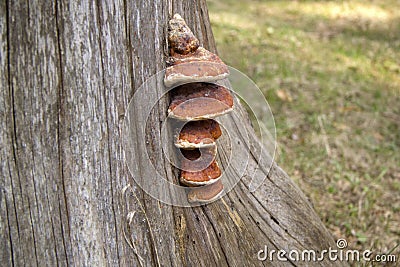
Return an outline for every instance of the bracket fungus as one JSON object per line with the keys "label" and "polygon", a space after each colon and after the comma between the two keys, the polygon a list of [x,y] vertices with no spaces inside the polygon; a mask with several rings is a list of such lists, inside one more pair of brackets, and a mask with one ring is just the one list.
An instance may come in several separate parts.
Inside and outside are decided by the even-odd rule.
{"label": "bracket fungus", "polygon": [[199,46],[199,41],[194,35],[183,19],[179,14],[175,14],[173,18],[169,22],[169,29],[168,37],[169,45],[174,53],[182,54],[184,55],[197,50]]}
{"label": "bracket fungus", "polygon": [[196,188],[191,189],[191,190],[188,194],[188,201],[191,202],[207,203],[216,200],[223,192],[223,188],[224,188],[222,183],[220,180],[212,184]]}
{"label": "bracket fungus", "polygon": [[180,180],[182,184],[190,186],[197,186],[206,185],[214,183],[219,180],[222,174],[217,162],[214,160],[208,167],[200,171],[196,171],[192,172],[186,170],[182,170],[180,177]]}
{"label": "bracket fungus", "polygon": [[215,140],[219,138],[222,133],[219,125],[216,121],[212,120],[201,120],[199,121],[189,121],[180,131],[177,135],[177,138],[175,144],[176,147],[185,149],[202,148],[206,147],[215,146]]}
{"label": "bracket fungus", "polygon": [[199,45],[199,42],[185,22],[179,14],[175,14],[173,18],[169,22],[169,28],[168,37],[170,52],[170,56],[166,63],[170,66],[166,70],[164,80],[165,87],[172,87],[181,84],[193,82],[209,82],[219,80],[225,78],[229,75],[229,69],[217,55],[207,50]]}
{"label": "bracket fungus", "polygon": [[167,63],[171,65],[166,70],[164,82],[167,87],[171,87],[180,84],[194,82],[210,82],[226,78],[229,74],[229,69],[218,56],[200,46],[195,52],[183,55],[175,53],[174,52]]}
{"label": "bracket fungus", "polygon": [[167,62],[169,66],[165,71],[164,82],[166,87],[180,86],[172,89],[170,105],[168,109],[168,116],[180,121],[188,122],[182,128],[177,130],[175,145],[183,155],[180,164],[180,183],[190,187],[187,198],[189,202],[207,203],[217,199],[222,195],[224,186],[220,179],[222,173],[216,160],[217,146],[215,141],[222,135],[219,123],[211,119],[225,114],[233,110],[234,104],[233,98],[229,90],[223,86],[211,83],[226,78],[229,74],[229,69],[218,56],[200,46],[198,40],[179,14],[175,14],[168,24],[168,36],[170,56]]}
{"label": "bracket fungus", "polygon": [[233,109],[233,98],[228,89],[219,85],[208,83],[189,83],[173,89],[172,100],[168,110],[169,116],[177,119],[186,121],[195,120],[200,120],[218,117],[227,113]]}

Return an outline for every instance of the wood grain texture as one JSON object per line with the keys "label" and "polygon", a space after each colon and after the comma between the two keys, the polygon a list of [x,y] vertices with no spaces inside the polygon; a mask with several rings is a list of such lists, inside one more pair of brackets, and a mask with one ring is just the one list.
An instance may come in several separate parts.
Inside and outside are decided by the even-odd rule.
{"label": "wood grain texture", "polygon": [[[302,193],[282,170],[274,164],[271,172],[261,166],[256,157],[250,158],[247,173],[233,190],[221,200],[203,207],[183,208],[168,206],[153,199],[138,188],[127,169],[122,138],[124,115],[135,90],[148,78],[165,67],[167,22],[174,13],[180,13],[206,48],[216,53],[205,1],[177,0],[56,1],[50,4],[39,1],[7,1],[0,2],[0,237],[2,266],[261,266],[269,263],[257,261],[257,252],[266,245],[271,249],[325,249],[336,245]],[[177,181],[176,172],[164,157],[156,141],[160,139],[160,125],[165,119],[168,99],[162,98],[149,119],[150,156],[169,181]],[[253,135],[245,139],[242,130],[252,131],[245,112],[238,106],[241,120],[226,119],[231,135],[238,140],[241,149],[262,153],[265,164],[272,160]],[[249,176],[254,169],[260,177],[267,175],[265,182],[258,190],[252,193],[248,190]],[[229,154],[222,138],[220,145],[220,162],[225,165]],[[137,175],[145,174],[147,165],[138,161]],[[304,265],[308,263],[274,262],[275,266]],[[149,96],[161,96],[156,87],[148,92]],[[338,263],[324,262],[324,266],[337,266]],[[234,171],[228,174],[233,177],[238,174]]]}

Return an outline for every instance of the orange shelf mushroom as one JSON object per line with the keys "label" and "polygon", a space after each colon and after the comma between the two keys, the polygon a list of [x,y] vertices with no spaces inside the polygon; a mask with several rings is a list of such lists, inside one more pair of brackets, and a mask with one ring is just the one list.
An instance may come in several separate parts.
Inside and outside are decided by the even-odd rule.
{"label": "orange shelf mushroom", "polygon": [[223,185],[221,181],[217,181],[216,183],[209,185],[201,187],[191,189],[191,190],[188,194],[188,201],[191,202],[207,203],[213,201],[219,197],[223,192]]}
{"label": "orange shelf mushroom", "polygon": [[198,121],[191,121],[185,124],[185,125],[180,131],[177,135],[177,138],[175,144],[176,147],[186,149],[202,148],[207,147],[214,146],[216,145],[215,141],[220,137],[222,133],[219,125],[216,121],[212,120],[202,120]]}
{"label": "orange shelf mushroom", "polygon": [[173,66],[167,67],[164,82],[167,87],[171,87],[180,84],[198,82],[210,82],[226,78],[229,74],[228,68],[217,55],[214,54],[202,47],[199,47],[197,51],[189,54],[183,55],[174,53],[170,58],[168,64]]}
{"label": "orange shelf mushroom", "polygon": [[169,31],[168,38],[170,50],[170,57],[167,63],[169,66],[166,70],[164,81],[165,87],[172,87],[179,84],[194,82],[209,82],[219,80],[225,78],[229,75],[229,69],[218,56],[202,47],[199,46],[199,42],[185,22],[179,14],[175,14],[173,18],[169,22]]}
{"label": "orange shelf mushroom", "polygon": [[167,62],[168,66],[165,73],[164,80],[165,87],[174,87],[171,92],[171,101],[168,111],[169,117],[186,122],[182,129],[178,129],[175,138],[175,146],[180,149],[183,156],[180,166],[180,182],[191,188],[188,194],[188,202],[206,203],[217,199],[223,192],[223,185],[220,179],[222,174],[218,164],[215,159],[217,151],[216,141],[222,134],[219,123],[211,119],[225,114],[233,110],[234,101],[229,89],[211,82],[226,78],[229,74],[229,69],[217,55],[200,46],[199,42],[185,22],[179,14],[175,14],[168,24],[169,28],[168,38],[170,51],[170,56]]}
{"label": "orange shelf mushroom", "polygon": [[179,14],[175,14],[173,18],[169,21],[168,26],[169,26],[168,33],[168,39],[170,48],[172,53],[176,53],[184,55],[189,53],[194,52],[198,49],[199,45],[199,41],[194,35],[183,19]]}
{"label": "orange shelf mushroom", "polygon": [[184,170],[182,170],[180,177],[180,182],[185,185],[190,186],[195,186],[208,185],[214,183],[219,180],[222,174],[217,162],[213,161],[208,167],[200,171],[196,171],[192,172]]}
{"label": "orange shelf mushroom", "polygon": [[234,103],[233,102],[233,98],[229,90],[222,86],[209,83],[191,83],[189,84],[185,84],[173,89],[172,96],[172,100],[168,110],[169,116],[181,120],[189,121],[192,120],[200,120],[218,117],[232,111]]}

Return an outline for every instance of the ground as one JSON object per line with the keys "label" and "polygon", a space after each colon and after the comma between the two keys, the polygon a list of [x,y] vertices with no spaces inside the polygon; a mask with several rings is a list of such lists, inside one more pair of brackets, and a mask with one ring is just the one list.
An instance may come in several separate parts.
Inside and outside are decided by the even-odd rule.
{"label": "ground", "polygon": [[358,1],[266,1],[208,0],[212,26],[219,54],[226,63],[238,69],[252,78],[265,95],[271,107],[276,122],[278,146],[276,161],[300,187],[310,199],[323,221],[336,238],[346,238],[350,247],[362,250],[370,249],[377,253],[394,253],[400,258],[400,247],[396,247],[400,242],[400,32],[400,2],[392,0]]}

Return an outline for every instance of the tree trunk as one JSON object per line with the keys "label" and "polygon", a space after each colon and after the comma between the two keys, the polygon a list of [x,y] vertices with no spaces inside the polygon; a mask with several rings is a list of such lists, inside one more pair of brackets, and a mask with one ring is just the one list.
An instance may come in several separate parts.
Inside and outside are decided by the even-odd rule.
{"label": "tree trunk", "polygon": [[[335,243],[303,194],[280,168],[274,164],[270,172],[261,166],[256,158],[250,158],[247,172],[258,169],[256,174],[261,177],[268,175],[264,183],[253,193],[248,190],[249,179],[244,177],[233,190],[220,200],[206,206],[183,208],[163,204],[144,193],[135,183],[125,164],[122,130],[128,102],[137,88],[149,77],[164,68],[168,50],[166,44],[167,22],[173,13],[180,13],[206,48],[215,52],[215,44],[211,30],[205,1],[186,0],[84,1],[59,1],[49,4],[44,1],[9,1],[0,2],[0,66],[1,70],[0,89],[0,138],[1,142],[0,167],[0,219],[1,261],[3,266],[118,266],[252,266],[268,264],[257,259],[257,252],[266,246],[270,249],[314,249],[319,251],[335,247]],[[241,129],[251,129],[242,112],[242,121],[229,120],[232,126],[230,134],[267,160],[271,159],[252,134],[249,141],[240,136]],[[160,139],[160,123],[165,120],[167,104],[165,98],[158,105],[149,120],[152,130],[152,143]],[[157,168],[163,170],[167,180],[176,181],[176,172],[163,157],[161,149],[153,148],[149,156],[157,160]],[[310,262],[280,262],[275,259],[274,265],[306,265]],[[137,176],[146,172],[147,165],[139,160]],[[222,162],[228,152],[221,144],[219,151]],[[323,266],[333,266],[334,262],[325,261]],[[150,88],[148,95],[160,94]]]}

